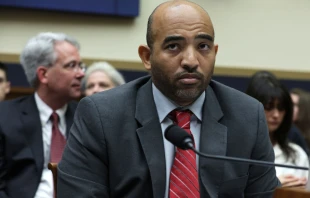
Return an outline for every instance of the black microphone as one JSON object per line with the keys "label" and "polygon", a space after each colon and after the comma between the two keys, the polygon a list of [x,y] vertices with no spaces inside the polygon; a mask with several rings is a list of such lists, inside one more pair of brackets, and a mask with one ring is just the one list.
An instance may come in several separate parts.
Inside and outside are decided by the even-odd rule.
{"label": "black microphone", "polygon": [[183,129],[176,125],[169,125],[165,131],[165,138],[174,145],[184,150],[190,149],[194,151],[198,156],[214,159],[220,160],[231,161],[242,162],[254,165],[271,166],[275,166],[289,168],[307,170],[310,168],[306,167],[297,166],[280,164],[265,161],[253,160],[240,158],[224,156],[216,155],[205,154],[200,152],[194,148],[193,140],[192,136]]}

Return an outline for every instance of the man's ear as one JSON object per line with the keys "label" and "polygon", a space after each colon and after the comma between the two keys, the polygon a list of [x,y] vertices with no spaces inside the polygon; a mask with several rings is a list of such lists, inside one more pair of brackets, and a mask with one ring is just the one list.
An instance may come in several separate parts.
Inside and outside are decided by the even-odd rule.
{"label": "man's ear", "polygon": [[146,45],[140,45],[138,49],[138,51],[140,58],[141,59],[143,63],[145,68],[148,70],[152,69],[151,68],[151,65],[150,60],[151,52],[150,48]]}
{"label": "man's ear", "polygon": [[216,45],[218,44],[214,45],[215,51],[215,55],[217,55],[218,49],[218,45]]}
{"label": "man's ear", "polygon": [[39,66],[36,71],[36,72],[39,82],[44,83],[42,84],[47,84],[48,81],[47,76],[47,68],[43,66]]}

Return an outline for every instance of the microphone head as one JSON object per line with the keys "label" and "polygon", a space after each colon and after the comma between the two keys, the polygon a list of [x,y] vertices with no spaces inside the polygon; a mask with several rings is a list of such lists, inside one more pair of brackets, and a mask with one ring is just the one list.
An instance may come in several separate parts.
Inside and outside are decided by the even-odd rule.
{"label": "microphone head", "polygon": [[169,125],[165,131],[165,138],[174,145],[184,150],[191,148],[188,143],[191,143],[193,146],[193,140],[190,134],[183,129],[176,125]]}

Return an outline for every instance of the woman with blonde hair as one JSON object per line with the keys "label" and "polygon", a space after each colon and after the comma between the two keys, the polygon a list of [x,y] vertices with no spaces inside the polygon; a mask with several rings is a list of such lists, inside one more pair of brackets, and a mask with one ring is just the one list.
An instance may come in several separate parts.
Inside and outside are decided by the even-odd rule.
{"label": "woman with blonde hair", "polygon": [[85,77],[83,78],[82,85],[82,92],[83,92],[85,96],[89,96],[98,92],[104,91],[115,87],[121,85],[125,83],[125,81],[121,73],[114,68],[113,66],[106,62],[95,62],[88,67],[85,73]]}

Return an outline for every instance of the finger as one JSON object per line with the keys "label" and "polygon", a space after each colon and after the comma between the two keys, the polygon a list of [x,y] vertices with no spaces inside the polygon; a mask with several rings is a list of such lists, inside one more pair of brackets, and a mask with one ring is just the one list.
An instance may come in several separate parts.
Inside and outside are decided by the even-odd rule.
{"label": "finger", "polygon": [[286,178],[295,178],[295,176],[290,174],[286,175],[283,175],[285,179]]}
{"label": "finger", "polygon": [[298,180],[299,181],[290,182],[286,184],[286,187],[295,187],[304,186],[307,184],[305,182]]}
{"label": "finger", "polygon": [[[292,178],[285,178],[283,179],[283,183],[290,183],[299,181],[299,178],[294,178],[296,177]],[[281,182],[282,184],[282,181]]]}

